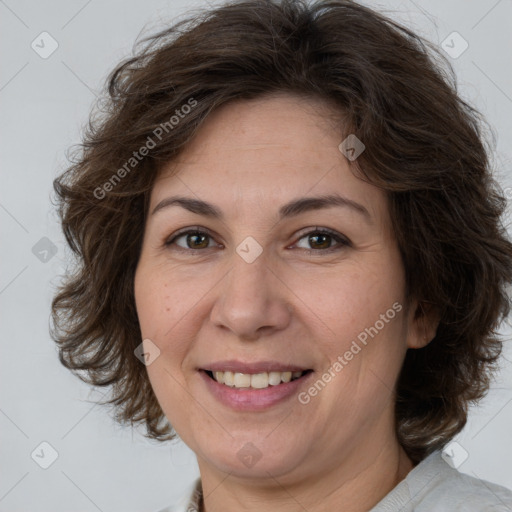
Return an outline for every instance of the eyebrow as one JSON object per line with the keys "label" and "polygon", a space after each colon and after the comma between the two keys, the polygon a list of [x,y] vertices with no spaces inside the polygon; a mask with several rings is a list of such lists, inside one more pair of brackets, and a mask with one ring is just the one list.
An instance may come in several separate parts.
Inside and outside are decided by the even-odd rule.
{"label": "eyebrow", "polygon": [[[307,212],[332,207],[340,207],[349,208],[363,216],[368,223],[372,223],[372,217],[366,208],[362,205],[352,200],[337,194],[331,194],[322,196],[308,197],[304,197],[293,200],[283,205],[279,210],[279,219],[281,220]],[[159,211],[172,206],[179,206],[193,213],[201,215],[215,219],[224,220],[223,212],[216,206],[212,204],[198,199],[181,196],[173,196],[164,199],[158,203],[151,213],[152,216]]]}

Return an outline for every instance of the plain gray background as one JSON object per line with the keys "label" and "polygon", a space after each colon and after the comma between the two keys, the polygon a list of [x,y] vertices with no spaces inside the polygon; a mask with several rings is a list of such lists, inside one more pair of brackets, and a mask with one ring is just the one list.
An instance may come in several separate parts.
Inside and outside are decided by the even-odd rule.
{"label": "plain gray background", "polygon": [[[123,58],[129,55],[136,38],[153,32],[176,19],[191,8],[208,6],[206,2],[165,1],[77,0],[0,0],[0,35],[2,47],[0,85],[1,152],[0,225],[2,241],[0,295],[2,338],[0,418],[1,435],[0,511],[124,511],[151,512],[171,503],[182,493],[184,485],[199,476],[194,454],[181,443],[160,444],[146,440],[138,431],[119,427],[112,421],[107,409],[93,404],[106,390],[91,390],[59,364],[55,347],[48,334],[50,304],[54,288],[69,256],[50,200],[53,178],[67,167],[65,151],[79,141],[92,105],[109,71]],[[455,30],[468,43],[468,49],[456,58],[449,57],[457,72],[461,94],[485,114],[498,136],[494,167],[503,187],[512,186],[510,150],[512,139],[512,0],[437,0],[429,2],[389,0],[364,3],[382,9],[439,45]],[[507,342],[502,362],[503,368],[488,397],[471,412],[467,428],[455,439],[468,456],[458,470],[512,488],[512,403],[512,350]],[[59,46],[49,58],[42,58],[30,45],[44,37],[47,52],[52,42],[40,34],[47,31]],[[48,442],[59,456],[46,470],[38,465],[50,461],[52,451],[41,442]],[[454,39],[455,50],[462,50],[462,39]],[[509,337],[511,328],[505,324],[500,331]],[[512,187],[506,194],[512,199]]]}

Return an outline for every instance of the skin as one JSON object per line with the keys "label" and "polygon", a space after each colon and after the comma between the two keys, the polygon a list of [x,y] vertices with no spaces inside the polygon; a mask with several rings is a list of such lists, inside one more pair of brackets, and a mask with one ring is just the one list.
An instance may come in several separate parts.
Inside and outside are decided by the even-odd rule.
{"label": "skin", "polygon": [[[150,209],[173,194],[211,202],[223,211],[225,220],[212,219],[173,205],[148,216],[141,255],[135,278],[135,298],[143,339],[150,339],[160,350],[160,356],[146,369],[161,407],[180,438],[196,453],[208,512],[279,510],[317,512],[331,510],[367,511],[397,485],[414,466],[396,440],[393,415],[395,384],[407,350],[424,346],[435,335],[436,321],[417,314],[417,301],[406,302],[404,269],[393,233],[384,192],[358,178],[352,165],[337,148],[342,140],[332,125],[332,108],[317,100],[279,94],[253,100],[230,103],[213,112],[177,161],[165,165],[151,192]],[[215,400],[196,370],[218,360],[235,359],[246,361],[275,360],[313,369],[317,379],[347,350],[360,332],[373,325],[396,301],[403,307],[308,404],[301,404],[296,397],[262,411],[237,412]],[[279,221],[278,208],[291,199],[337,193],[364,206],[369,213],[369,220],[352,208],[336,206],[307,212]],[[264,252],[249,264],[235,250],[248,235],[256,239]],[[236,454],[248,442],[255,444],[262,457],[251,467],[246,467]],[[203,240],[184,235],[169,246],[164,245],[178,229],[198,227],[211,233]],[[333,238],[311,238],[317,227],[333,230],[351,243],[342,245]]]}

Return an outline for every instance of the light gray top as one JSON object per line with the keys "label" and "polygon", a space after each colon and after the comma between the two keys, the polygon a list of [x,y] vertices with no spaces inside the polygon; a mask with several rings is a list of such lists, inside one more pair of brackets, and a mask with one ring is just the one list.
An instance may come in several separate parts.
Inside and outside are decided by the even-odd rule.
{"label": "light gray top", "polygon": [[[453,468],[442,459],[440,450],[434,452],[412,469],[405,478],[376,505],[368,512],[512,512],[512,491],[504,487],[464,474]],[[199,510],[199,504],[202,498],[201,478],[197,478],[189,487],[178,502],[174,505],[161,510],[158,512],[194,512]]]}

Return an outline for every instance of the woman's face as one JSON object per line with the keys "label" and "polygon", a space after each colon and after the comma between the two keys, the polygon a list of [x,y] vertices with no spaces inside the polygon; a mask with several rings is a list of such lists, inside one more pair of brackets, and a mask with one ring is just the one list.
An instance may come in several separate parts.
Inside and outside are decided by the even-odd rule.
{"label": "woman's face", "polygon": [[[254,478],[280,477],[282,482],[316,476],[351,462],[351,471],[368,466],[382,450],[395,448],[393,391],[407,347],[419,346],[424,335],[405,300],[404,270],[391,227],[385,195],[379,189],[355,177],[338,146],[342,141],[328,121],[325,104],[280,94],[256,100],[228,104],[211,115],[178,161],[168,165],[154,185],[135,284],[135,297],[145,348],[160,354],[146,367],[160,406],[179,435],[197,455],[201,473],[210,471]],[[207,374],[209,370],[232,372],[223,375],[227,383],[216,382]],[[291,372],[308,371],[301,377],[286,384]],[[339,198],[322,204],[317,198]],[[170,202],[178,196],[191,202]]]}

